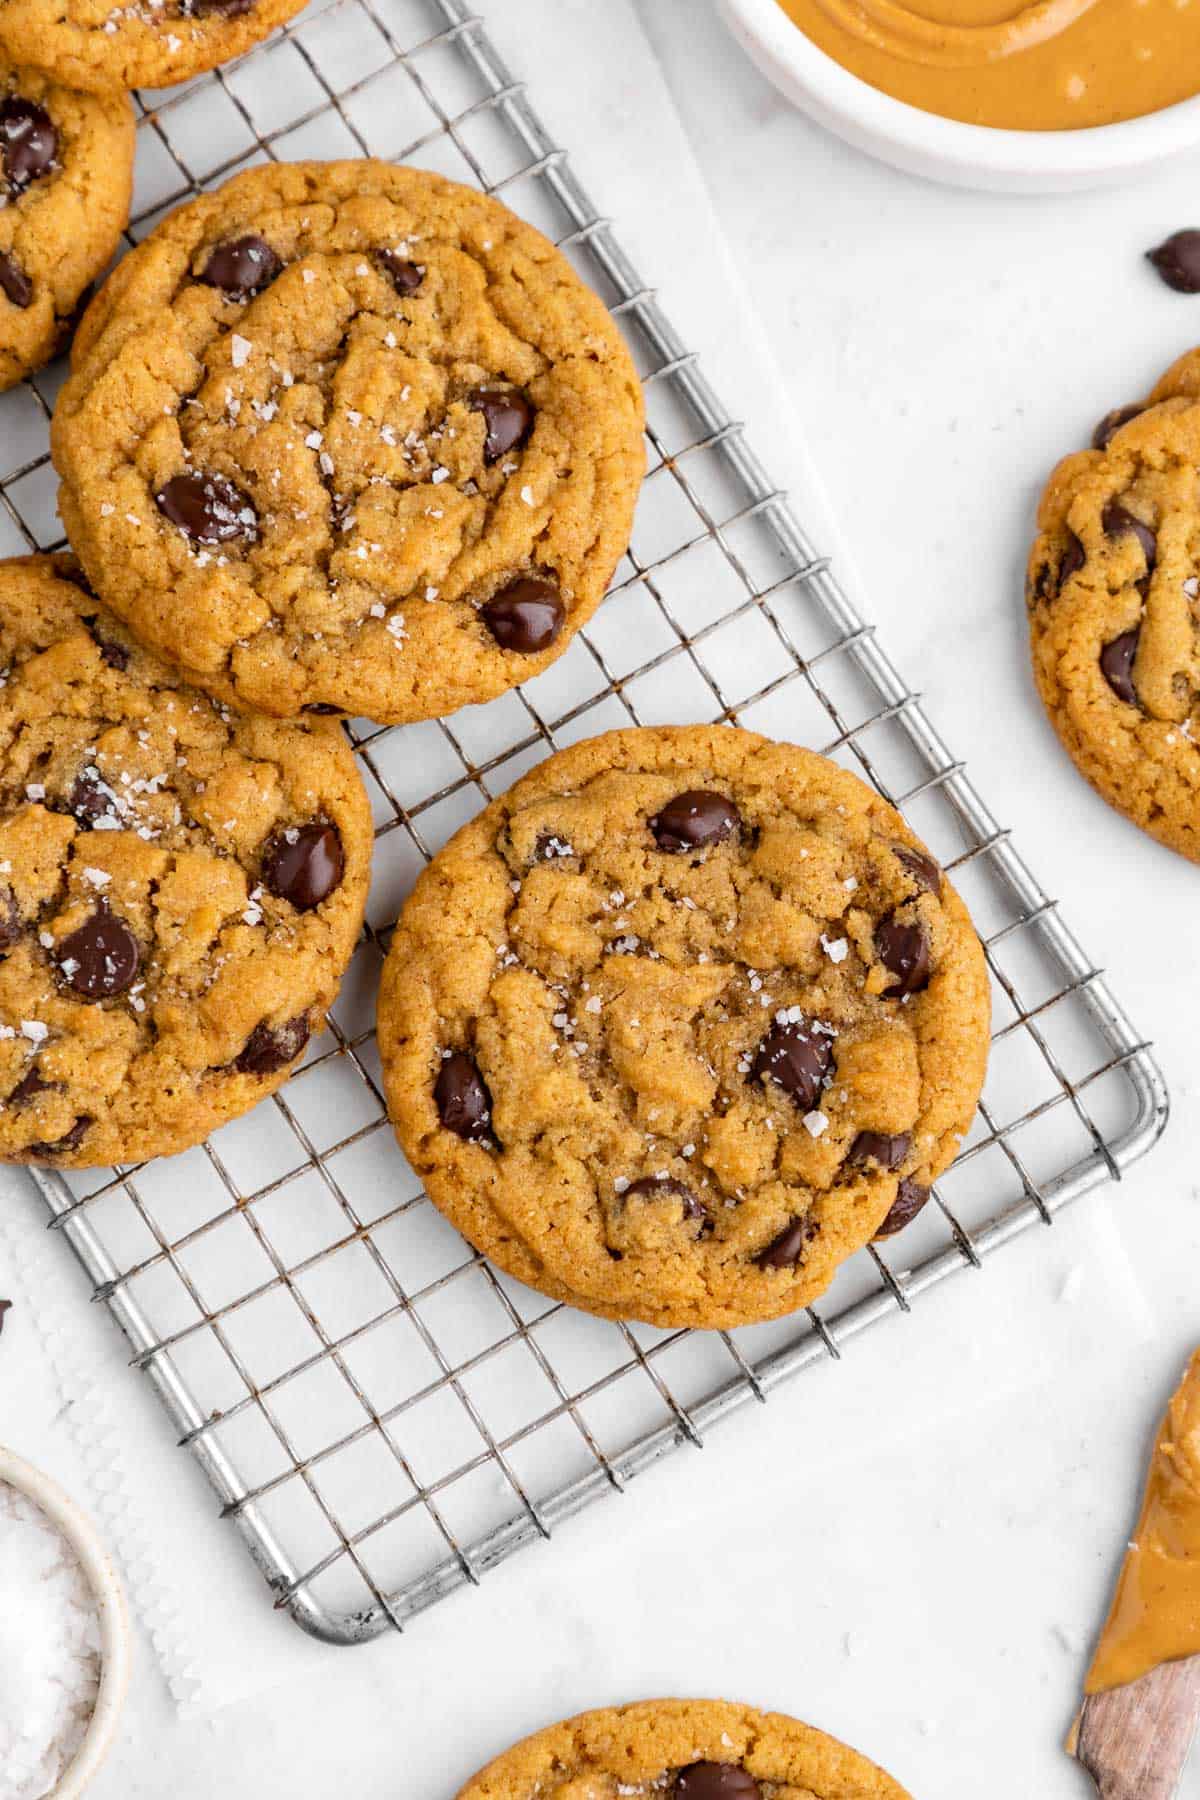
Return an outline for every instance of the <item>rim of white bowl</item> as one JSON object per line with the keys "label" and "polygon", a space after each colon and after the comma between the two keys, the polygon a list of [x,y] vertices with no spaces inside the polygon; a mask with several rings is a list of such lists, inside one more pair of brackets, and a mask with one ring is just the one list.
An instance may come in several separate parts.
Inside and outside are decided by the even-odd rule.
{"label": "rim of white bowl", "polygon": [[80,1746],[53,1791],[54,1800],[77,1800],[98,1770],[112,1746],[129,1681],[131,1642],[124,1592],[112,1558],[91,1520],[54,1480],[0,1444],[0,1480],[22,1493],[49,1517],[74,1549],[96,1601],[102,1660],[100,1682],[93,1713]]}
{"label": "rim of white bowl", "polygon": [[725,18],[747,48],[769,64],[778,81],[803,105],[806,99],[820,118],[835,131],[842,127],[860,146],[891,154],[911,168],[933,173],[936,168],[1003,182],[1113,180],[1200,143],[1200,95],[1141,117],[1109,125],[1056,131],[1011,130],[970,124],[929,113],[887,95],[846,70],[813,43],[775,0],[718,0]]}

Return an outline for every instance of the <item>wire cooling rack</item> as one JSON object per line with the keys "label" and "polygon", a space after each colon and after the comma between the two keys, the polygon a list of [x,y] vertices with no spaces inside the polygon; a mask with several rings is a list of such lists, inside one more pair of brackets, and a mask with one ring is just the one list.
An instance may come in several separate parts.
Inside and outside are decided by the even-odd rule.
{"label": "wire cooling rack", "polygon": [[[1148,1050],[777,492],[495,51],[461,0],[350,0],[303,16],[241,62],[141,108],[135,238],[166,208],[256,158],[377,154],[416,162],[492,190],[556,239],[621,320],[644,372],[650,465],[630,547],[604,607],[553,668],[494,704],[405,729],[349,728],[376,813],[377,842],[367,930],[324,1034],[283,1091],[184,1157],[122,1171],[36,1175],[56,1228],[72,1247],[277,1596],[302,1627],[333,1643],[359,1642],[407,1620],[679,1446],[699,1446],[710,1425],[897,1313],[950,1273],[972,1265],[1148,1151],[1166,1122],[1167,1094]],[[852,1259],[820,1305],[789,1319],[728,1334],[671,1332],[605,1323],[543,1300],[477,1258],[423,1197],[387,1126],[372,1032],[375,985],[390,926],[423,861],[477,808],[550,750],[617,725],[726,719],[825,750],[899,804],[963,891],[986,943],[997,1019],[987,1089],[965,1149],[909,1231]],[[54,371],[0,400],[0,554],[53,545],[59,535],[45,445]]]}

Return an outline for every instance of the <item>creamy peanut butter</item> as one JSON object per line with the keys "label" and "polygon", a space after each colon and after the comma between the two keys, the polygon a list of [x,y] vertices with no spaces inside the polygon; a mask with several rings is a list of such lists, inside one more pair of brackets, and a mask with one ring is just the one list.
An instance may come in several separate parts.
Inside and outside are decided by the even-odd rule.
{"label": "creamy peanut butter", "polygon": [[1056,130],[1111,123],[1154,111],[1200,92],[1200,0],[1036,0],[1025,6],[1010,0],[923,0],[919,9],[900,0],[778,0],[811,41],[853,73],[890,95],[938,115],[995,127]]}
{"label": "creamy peanut butter", "polygon": [[1200,1654],[1200,1354],[1197,1350],[1169,1407],[1155,1443],[1140,1519],[1123,1564],[1111,1610],[1085,1682],[1088,1695],[1134,1681],[1162,1663]]}

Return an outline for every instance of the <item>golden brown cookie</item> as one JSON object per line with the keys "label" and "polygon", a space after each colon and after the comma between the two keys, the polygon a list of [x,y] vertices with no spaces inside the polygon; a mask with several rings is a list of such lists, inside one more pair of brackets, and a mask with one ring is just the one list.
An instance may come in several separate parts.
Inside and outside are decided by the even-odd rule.
{"label": "golden brown cookie", "polygon": [[667,1699],[591,1711],[537,1732],[496,1758],[464,1785],[456,1800],[911,1800],[906,1791],[891,1777],[848,1746],[788,1716],[721,1701]]}
{"label": "golden brown cookie", "polygon": [[223,700],[282,716],[332,708],[391,723],[438,715],[492,697],[551,663],[595,608],[626,545],[643,462],[641,393],[628,353],[607,312],[548,241],[491,198],[421,171],[365,162],[258,166],[171,216],[121,264],[86,316],[52,430],[63,518],[91,581],[134,632]]}
{"label": "golden brown cookie", "polygon": [[1161,842],[1200,861],[1200,354],[1194,352],[1170,369],[1145,405],[1118,408],[1099,422],[1091,449],[1068,456],[1056,467],[1039,506],[1037,538],[1030,555],[1027,597],[1035,678],[1052,724],[1080,771],[1108,802]]}
{"label": "golden brown cookie", "polygon": [[301,10],[306,0],[136,0],[121,5],[111,0],[0,0],[0,47],[15,60],[38,65],[73,87],[104,93],[141,87],[160,88],[179,83],[244,53]]}
{"label": "golden brown cookie", "polygon": [[622,731],[581,743],[541,764],[454,836],[419,879],[394,935],[379,995],[378,1033],[390,1110],[400,1142],[435,1202],[474,1246],[524,1282],[595,1313],[671,1326],[725,1327],[788,1313],[817,1297],[849,1254],[912,1217],[966,1132],[982,1082],[988,1044],[989,988],[982,953],[962,903],[896,812],[853,776],[820,756],[727,726]]}
{"label": "golden brown cookie", "polygon": [[0,55],[0,390],[9,387],[53,358],[70,334],[82,294],[112,257],[129,216],[134,146],[134,117],[126,95],[98,96],[69,89],[33,66],[13,66]]}
{"label": "golden brown cookie", "polygon": [[194,1143],[277,1088],[319,1024],[355,946],[368,880],[371,828],[366,795],[340,728],[330,721],[288,723],[229,715],[140,648],[87,590],[71,559],[42,557],[0,563],[0,1144],[0,1158],[81,1167],[167,1155]]}

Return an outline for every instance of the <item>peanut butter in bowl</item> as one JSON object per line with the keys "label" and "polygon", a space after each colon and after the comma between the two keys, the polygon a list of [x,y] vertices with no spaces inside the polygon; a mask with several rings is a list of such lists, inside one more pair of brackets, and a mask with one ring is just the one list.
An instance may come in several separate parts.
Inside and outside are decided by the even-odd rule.
{"label": "peanut butter in bowl", "polygon": [[1155,112],[1200,92],[1200,0],[1035,0],[1023,6],[1015,0],[835,0],[775,0],[807,37],[845,69],[888,95],[930,113],[976,125],[1032,131],[1060,131],[1112,124]]}

